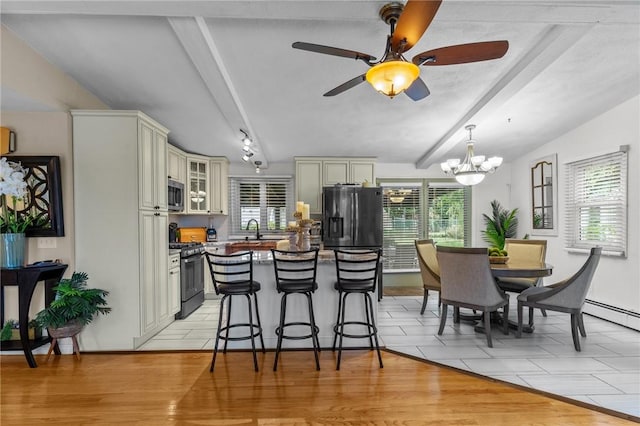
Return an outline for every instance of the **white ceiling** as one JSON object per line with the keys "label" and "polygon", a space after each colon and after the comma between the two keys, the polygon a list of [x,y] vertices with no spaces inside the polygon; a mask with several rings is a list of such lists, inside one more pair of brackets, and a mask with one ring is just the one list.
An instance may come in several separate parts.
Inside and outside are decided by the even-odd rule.
{"label": "white ceiling", "polygon": [[[365,82],[335,97],[322,97],[325,92],[366,71],[364,62],[292,49],[291,43],[301,41],[344,48],[382,56],[389,27],[378,18],[378,11],[387,1],[90,1],[76,2],[3,0],[1,22],[16,35],[114,109],[140,109],[171,129],[169,141],[187,151],[228,157],[232,162],[241,162],[241,127],[259,144],[256,158],[265,164],[291,161],[293,156],[375,156],[380,162],[411,163],[422,169],[445,158],[462,155],[467,137],[464,125],[475,123],[476,153],[503,156],[507,162],[556,137],[640,92],[640,8],[637,1],[444,1],[432,23],[418,44],[405,55],[409,58],[423,51],[454,44],[507,39],[511,47],[502,59],[470,64],[421,68],[421,74],[432,95],[416,103],[403,95],[390,99],[378,93]],[[2,87],[2,110],[35,109],[32,101]]]}

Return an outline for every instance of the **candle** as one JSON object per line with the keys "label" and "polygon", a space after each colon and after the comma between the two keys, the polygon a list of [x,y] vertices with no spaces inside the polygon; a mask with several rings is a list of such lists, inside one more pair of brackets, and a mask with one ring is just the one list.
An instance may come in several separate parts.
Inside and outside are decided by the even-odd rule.
{"label": "candle", "polygon": [[304,202],[302,201],[297,201],[296,206],[296,212],[302,213],[303,211]]}
{"label": "candle", "polygon": [[302,219],[310,219],[310,208],[309,204],[303,204],[302,215]]}
{"label": "candle", "polygon": [[297,226],[297,222],[295,221],[289,221],[288,224],[289,227],[293,227]]}

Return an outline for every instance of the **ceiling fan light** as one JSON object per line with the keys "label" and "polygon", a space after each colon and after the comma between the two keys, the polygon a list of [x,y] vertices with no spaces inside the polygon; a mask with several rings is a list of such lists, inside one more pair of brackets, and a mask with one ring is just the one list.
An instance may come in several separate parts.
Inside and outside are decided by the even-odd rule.
{"label": "ceiling fan light", "polygon": [[410,62],[395,60],[380,63],[370,68],[366,75],[366,80],[378,91],[390,97],[393,97],[407,89],[418,77],[420,72],[418,66]]}

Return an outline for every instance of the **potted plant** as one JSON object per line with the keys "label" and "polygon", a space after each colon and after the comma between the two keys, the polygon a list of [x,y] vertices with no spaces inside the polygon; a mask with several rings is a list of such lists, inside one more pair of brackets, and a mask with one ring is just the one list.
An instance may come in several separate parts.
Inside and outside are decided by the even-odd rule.
{"label": "potted plant", "polygon": [[491,203],[492,211],[492,216],[490,217],[484,213],[483,216],[486,228],[483,232],[484,240],[490,244],[491,248],[495,248],[499,250],[504,250],[505,240],[507,238],[512,238],[516,236],[517,230],[518,220],[516,216],[518,211],[517,208],[510,211],[503,208],[497,200],[493,200]]}
{"label": "potted plant", "polygon": [[89,323],[99,314],[108,314],[111,310],[105,299],[109,292],[101,289],[87,288],[88,275],[83,272],[74,272],[71,278],[62,279],[54,289],[56,293],[55,298],[48,307],[36,314],[35,320],[41,327],[46,327],[51,337],[55,338],[72,337],[79,333],[85,325]]}
{"label": "potted plant", "polygon": [[[19,325],[18,321],[12,319],[8,319],[5,323],[0,331],[0,341],[16,340],[20,340],[20,332]],[[34,321],[36,320],[31,320],[28,325],[28,330],[29,340],[37,339],[41,337],[41,327]]]}

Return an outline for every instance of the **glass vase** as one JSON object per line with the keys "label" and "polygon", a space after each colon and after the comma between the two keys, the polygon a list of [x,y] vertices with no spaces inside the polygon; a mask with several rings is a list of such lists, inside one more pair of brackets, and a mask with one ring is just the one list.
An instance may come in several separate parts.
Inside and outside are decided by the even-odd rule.
{"label": "glass vase", "polygon": [[3,233],[1,236],[0,246],[1,252],[0,261],[1,259],[1,267],[6,268],[19,268],[24,265],[26,244],[25,233]]}

